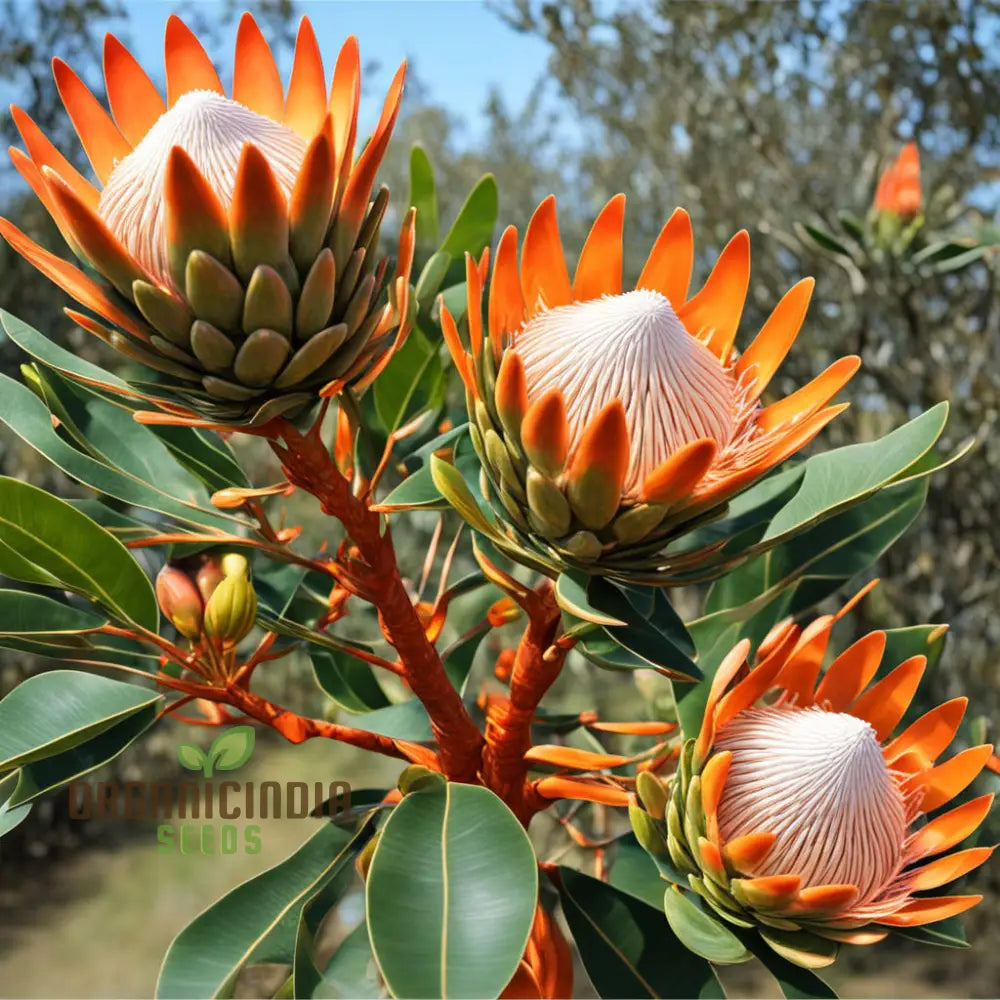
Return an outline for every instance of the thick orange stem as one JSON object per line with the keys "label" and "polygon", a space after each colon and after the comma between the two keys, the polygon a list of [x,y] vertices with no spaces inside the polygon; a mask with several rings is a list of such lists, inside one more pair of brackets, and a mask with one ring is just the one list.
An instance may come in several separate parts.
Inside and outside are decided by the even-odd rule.
{"label": "thick orange stem", "polygon": [[276,425],[285,448],[272,439],[271,444],[290,482],[318,498],[324,512],[339,519],[370,571],[365,576],[366,597],[377,607],[383,634],[399,655],[407,683],[428,711],[444,774],[451,780],[475,783],[479,769],[483,738],[445,672],[442,661],[427,635],[402,581],[389,528],[365,502],[355,496],[320,437],[318,425],[305,435],[283,420]]}
{"label": "thick orange stem", "polygon": [[530,620],[517,648],[511,673],[509,698],[492,700],[487,711],[486,746],[483,755],[481,781],[502,798],[524,824],[536,813],[550,804],[535,794],[527,781],[528,765],[525,755],[531,747],[531,723],[541,700],[561,671],[568,649],[553,646],[560,624],[560,612],[549,583],[532,593],[524,605]]}

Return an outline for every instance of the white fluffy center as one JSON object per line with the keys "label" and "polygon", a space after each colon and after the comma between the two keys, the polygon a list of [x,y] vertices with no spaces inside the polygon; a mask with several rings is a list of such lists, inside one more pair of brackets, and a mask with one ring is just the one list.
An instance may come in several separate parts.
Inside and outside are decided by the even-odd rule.
{"label": "white fluffy center", "polygon": [[716,749],[733,751],[733,759],[719,809],[720,832],[724,840],[753,832],[774,832],[777,841],[755,871],[757,875],[800,874],[803,887],[828,884],[853,884],[861,892],[855,904],[872,900],[900,869],[906,826],[903,798],[890,775],[872,727],[866,722],[846,714],[809,709],[763,707],[744,710],[723,729],[716,740]]}
{"label": "white fluffy center", "polygon": [[667,298],[652,290],[639,290],[554,308],[536,315],[517,332],[513,341],[525,364],[529,400],[533,401],[554,386],[562,390],[566,402],[572,452],[589,420],[610,401],[619,398],[625,407],[631,442],[630,466],[625,486],[626,495],[636,493],[646,476],[681,447],[701,438],[713,438],[721,448],[730,442],[737,428],[739,408],[735,381],[711,351],[688,333]]}
{"label": "white fluffy center", "polygon": [[162,281],[169,284],[163,201],[163,186],[168,155],[172,147],[181,146],[194,161],[227,211],[232,199],[237,166],[243,145],[250,141],[264,153],[286,195],[291,192],[307,144],[289,128],[216,93],[202,90],[187,92],[162,115],[131,153],[116,165],[101,194],[98,212],[107,226],[141,264]]}

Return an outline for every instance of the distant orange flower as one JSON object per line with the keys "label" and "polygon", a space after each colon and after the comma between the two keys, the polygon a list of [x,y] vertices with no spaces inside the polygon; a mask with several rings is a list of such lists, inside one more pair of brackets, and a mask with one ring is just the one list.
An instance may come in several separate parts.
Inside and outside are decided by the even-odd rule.
{"label": "distant orange flower", "polygon": [[920,212],[922,205],[919,154],[916,143],[910,142],[904,146],[894,163],[885,169],[881,175],[875,194],[874,207],[877,212],[887,212],[905,219],[911,219]]}

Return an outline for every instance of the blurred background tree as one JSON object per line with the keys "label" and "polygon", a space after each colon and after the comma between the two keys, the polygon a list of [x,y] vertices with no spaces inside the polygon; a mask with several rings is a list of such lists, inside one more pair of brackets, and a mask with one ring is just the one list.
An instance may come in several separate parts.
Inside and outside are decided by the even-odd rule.
{"label": "blurred background tree", "polygon": [[[786,2],[625,2],[497,0],[489,5],[498,21],[545,41],[549,62],[527,102],[514,107],[501,88],[491,95],[471,133],[450,108],[433,101],[415,66],[397,133],[382,170],[397,212],[404,209],[410,146],[419,140],[436,168],[442,219],[449,223],[475,181],[489,169],[499,181],[501,222],[523,227],[539,200],[552,191],[558,196],[563,237],[571,253],[577,251],[598,208],[615,192],[627,191],[625,278],[633,280],[663,221],[677,204],[689,209],[694,223],[701,274],[735,230],[746,226],[753,240],[753,272],[742,336],[760,324],[782,293],[804,273],[817,276],[817,288],[803,333],[773,387],[776,394],[791,392],[844,352],[860,353],[865,364],[845,395],[854,405],[824,433],[824,446],[874,437],[943,398],[953,403],[946,448],[975,437],[973,452],[932,479],[928,506],[915,526],[882,561],[883,584],[866,604],[869,620],[858,629],[935,621],[951,623],[950,647],[927,696],[969,695],[972,714],[994,721],[1000,712],[997,660],[1000,649],[1000,443],[996,436],[1000,399],[1000,305],[996,293],[996,253],[956,273],[918,274],[887,259],[842,266],[801,235],[803,222],[833,231],[842,210],[863,218],[870,206],[879,170],[912,138],[921,147],[927,232],[996,243],[1000,235],[1000,2],[996,0],[790,0]],[[129,5],[99,0],[5,0],[0,18],[0,84],[39,121],[65,154],[81,156],[49,78],[48,59],[57,52],[94,84],[99,82],[100,38],[109,28],[128,41]],[[75,348],[92,353],[95,347],[62,319],[59,294],[7,248],[0,245],[0,304],[38,326],[62,325]],[[12,168],[1,166],[0,210],[55,249],[60,239]],[[225,79],[239,4],[193,7],[198,32],[206,30]],[[297,16],[310,6],[271,0],[248,5],[287,55]],[[0,471],[46,483],[47,468],[6,434],[0,442]],[[927,969],[962,969],[961,953],[919,953]],[[982,933],[990,933],[996,902],[972,915]],[[9,344],[0,343],[0,361],[6,371],[22,361]],[[3,115],[0,130],[15,142],[11,119]],[[964,980],[960,993],[974,995],[978,988]],[[391,66],[375,66],[380,83]],[[903,988],[885,980],[883,994]],[[997,879],[988,865],[980,881]]]}

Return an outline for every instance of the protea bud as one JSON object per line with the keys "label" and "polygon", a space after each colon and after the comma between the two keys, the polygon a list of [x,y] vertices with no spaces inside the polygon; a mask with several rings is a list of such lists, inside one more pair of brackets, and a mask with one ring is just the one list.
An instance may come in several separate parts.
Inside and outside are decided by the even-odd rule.
{"label": "protea bud", "polygon": [[162,568],[157,576],[155,590],[160,609],[179,633],[189,639],[195,640],[201,635],[203,623],[204,603],[195,582],[180,568],[167,564]]}
{"label": "protea bud", "polygon": [[927,896],[923,893],[951,882],[985,861],[993,848],[972,848],[928,861],[971,835],[987,813],[993,796],[975,798],[927,822],[925,818],[961,792],[980,772],[990,755],[991,746],[972,747],[935,766],[962,721],[965,698],[944,703],[895,734],[927,664],[923,655],[909,658],[874,682],[886,644],[885,632],[869,633],[836,658],[820,678],[820,670],[834,618],[827,616],[802,629],[787,622],[772,634],[752,668],[747,662],[749,642],[741,642],[720,666],[712,685],[700,734],[685,744],[662,827],[672,863],[720,920],[742,928],[753,927],[774,950],[797,964],[816,968],[833,962],[839,943],[867,944],[883,939],[892,928],[909,928],[944,919],[974,906],[981,896]]}
{"label": "protea bud", "polygon": [[216,588],[205,608],[204,630],[207,635],[226,644],[237,645],[252,629],[256,620],[257,604],[256,595],[249,577],[244,574],[226,575]]}
{"label": "protea bud", "polygon": [[811,278],[801,281],[783,297],[755,340],[740,355],[733,347],[749,281],[749,237],[742,231],[729,242],[700,292],[688,295],[694,249],[688,215],[678,208],[663,229],[633,291],[621,292],[623,196],[618,195],[601,212],[584,247],[572,283],[566,269],[552,198],[542,202],[528,226],[518,267],[516,230],[509,228],[501,237],[492,271],[485,332],[480,314],[489,258],[467,263],[469,354],[464,347],[451,314],[441,309],[445,339],[465,382],[473,439],[488,480],[486,491],[514,546],[525,547],[559,569],[572,565],[599,574],[657,582],[670,566],[661,553],[669,542],[812,439],[844,407],[825,405],[859,367],[857,357],[842,358],[796,394],[764,408],[759,399],[793,342],[804,317],[813,286]]}
{"label": "protea bud", "polygon": [[916,143],[910,142],[905,145],[894,162],[884,170],[879,179],[874,199],[873,207],[876,213],[884,213],[908,222],[920,213],[922,206],[919,153]]}
{"label": "protea bud", "polygon": [[110,116],[68,66],[56,59],[54,70],[58,90],[103,188],[97,190],[68,164],[22,110],[12,111],[28,152],[12,151],[13,162],[45,205],[78,258],[99,276],[94,280],[40,248],[7,221],[0,221],[0,231],[13,247],[104,322],[72,312],[79,325],[158,374],[136,394],[175,414],[226,424],[256,424],[304,409],[322,392],[332,394],[348,383],[367,384],[407,334],[413,239],[412,215],[402,227],[396,271],[378,256],[379,231],[389,196],[384,187],[369,203],[374,179],[397,116],[403,81],[403,66],[395,77],[373,135],[355,161],[360,65],[356,39],[350,37],[340,52],[330,92],[315,37],[307,18],[300,25],[290,83],[286,94],[271,53],[251,15],[244,14],[237,37],[232,95],[228,97],[205,51],[183,22],[171,15],[166,27],[166,102],[131,55],[111,34],[106,37],[104,63]]}
{"label": "protea bud", "polygon": [[196,574],[196,584],[203,600],[208,602],[225,575],[217,555],[209,554],[203,557],[202,563]]}

